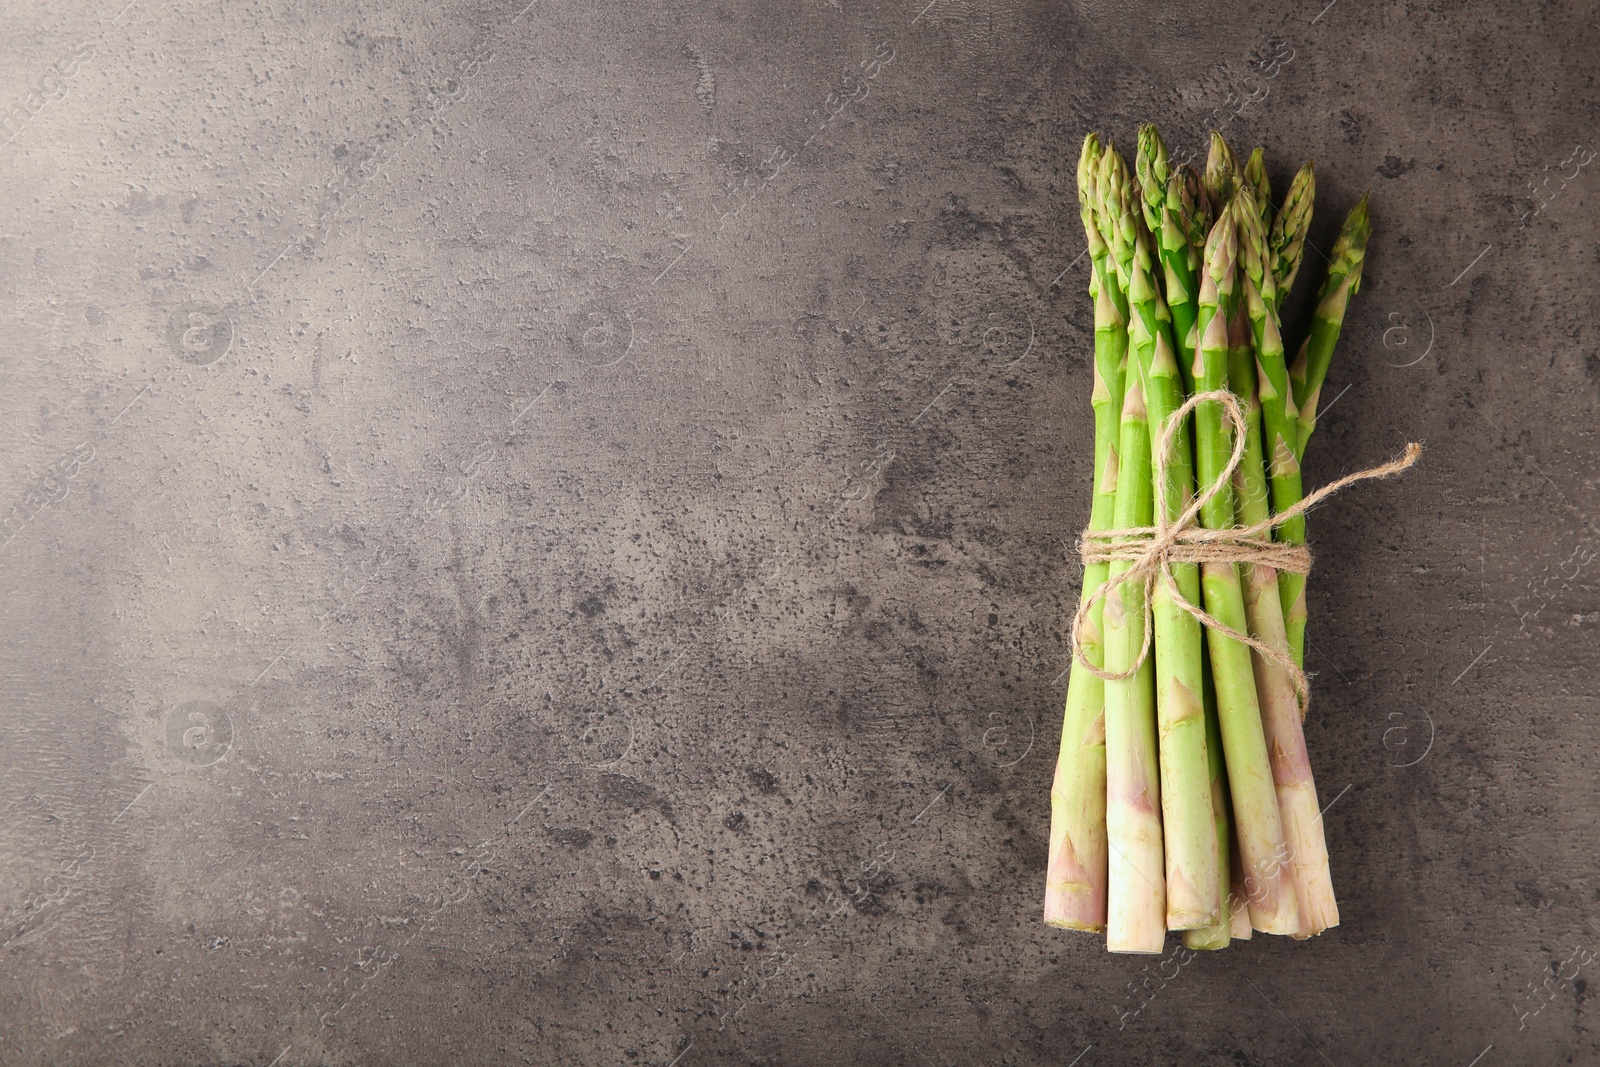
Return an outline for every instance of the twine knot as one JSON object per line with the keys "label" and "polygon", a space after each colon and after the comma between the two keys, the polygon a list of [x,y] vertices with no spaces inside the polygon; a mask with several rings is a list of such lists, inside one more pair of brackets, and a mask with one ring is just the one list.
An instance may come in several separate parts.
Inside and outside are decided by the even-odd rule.
{"label": "twine knot", "polygon": [[[1072,627],[1074,658],[1095,676],[1111,682],[1132,678],[1148,660],[1153,648],[1153,598],[1158,580],[1173,604],[1206,627],[1245,644],[1282,669],[1293,681],[1302,719],[1310,706],[1308,678],[1286,650],[1227,627],[1182,595],[1172,571],[1173,563],[1199,564],[1212,563],[1246,564],[1304,575],[1310,572],[1313,557],[1305,546],[1272,541],[1270,531],[1347,486],[1361,480],[1386,478],[1412,467],[1420,455],[1421,445],[1409,442],[1399,459],[1345,476],[1308,495],[1289,508],[1251,526],[1210,529],[1198,525],[1198,517],[1206,505],[1230,483],[1246,452],[1248,424],[1236,396],[1227,388],[1193,395],[1165,421],[1152,455],[1155,498],[1155,526],[1083,531],[1078,549],[1084,563],[1127,561],[1130,567],[1107,581],[1081,602]],[[1218,401],[1234,427],[1234,446],[1227,465],[1176,518],[1168,520],[1167,492],[1168,470],[1182,420],[1201,403]],[[1084,632],[1093,609],[1128,581],[1143,584],[1144,639],[1138,658],[1128,670],[1116,673],[1094,665],[1083,652]]]}

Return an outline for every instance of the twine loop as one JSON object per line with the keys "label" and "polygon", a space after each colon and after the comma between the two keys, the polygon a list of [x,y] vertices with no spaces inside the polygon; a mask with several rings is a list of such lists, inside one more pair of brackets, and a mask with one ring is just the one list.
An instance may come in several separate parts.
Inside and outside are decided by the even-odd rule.
{"label": "twine loop", "polygon": [[[1083,531],[1079,547],[1083,563],[1127,561],[1130,566],[1082,600],[1072,626],[1074,658],[1095,676],[1110,682],[1133,678],[1153,653],[1153,600],[1158,580],[1172,603],[1204,626],[1249,646],[1286,673],[1293,683],[1302,719],[1310,706],[1309,680],[1287,651],[1226,626],[1182,595],[1171,567],[1175,563],[1199,564],[1212,563],[1249,564],[1304,575],[1310,572],[1313,557],[1305,546],[1271,541],[1272,530],[1347,486],[1361,480],[1386,478],[1410,468],[1420,456],[1421,446],[1413,441],[1396,460],[1343,477],[1304,497],[1293,506],[1253,525],[1214,530],[1198,525],[1198,517],[1206,505],[1230,483],[1246,452],[1248,423],[1237,399],[1229,388],[1194,394],[1165,421],[1153,452],[1155,526]],[[1201,403],[1218,402],[1234,427],[1234,448],[1224,468],[1174,520],[1166,518],[1168,470],[1182,421]],[[1093,609],[1128,581],[1143,584],[1144,641],[1137,659],[1127,671],[1112,672],[1092,664],[1083,651],[1084,633]]]}

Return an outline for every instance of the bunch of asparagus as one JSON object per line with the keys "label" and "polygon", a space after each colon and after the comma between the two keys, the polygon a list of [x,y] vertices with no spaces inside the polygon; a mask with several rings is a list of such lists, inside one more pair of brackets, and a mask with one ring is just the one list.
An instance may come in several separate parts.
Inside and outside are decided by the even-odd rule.
{"label": "bunch of asparagus", "polygon": [[[1150,595],[1154,655],[1146,655],[1146,585],[1122,579],[1129,562],[1088,562],[1083,579],[1084,621],[1070,677],[1053,797],[1044,921],[1053,925],[1105,933],[1111,952],[1161,952],[1167,930],[1180,930],[1188,948],[1217,949],[1256,930],[1306,938],[1338,923],[1317,796],[1304,743],[1300,689],[1305,643],[1305,577],[1253,562],[1174,563]],[[1358,289],[1370,226],[1365,197],[1349,214],[1331,254],[1309,327],[1292,364],[1286,357],[1279,312],[1301,266],[1314,195],[1313,164],[1305,163],[1275,206],[1260,147],[1241,166],[1220,135],[1213,133],[1204,172],[1173,164],[1154,126],[1141,128],[1132,175],[1119,151],[1090,134],[1077,169],[1080,211],[1092,264],[1089,287],[1094,303],[1095,466],[1090,531],[1153,527],[1158,498],[1170,523],[1189,507],[1199,487],[1222,483],[1199,510],[1198,524],[1209,531],[1259,526],[1263,538],[1304,545],[1303,516],[1267,525],[1302,500],[1301,462],[1349,299]],[[1202,401],[1172,430],[1172,450],[1162,458],[1152,448],[1189,396],[1231,389],[1246,420],[1244,456],[1229,480],[1224,474],[1236,444],[1234,423],[1218,399]],[[1199,619],[1178,602],[1179,596],[1227,629],[1279,652],[1271,657]]]}

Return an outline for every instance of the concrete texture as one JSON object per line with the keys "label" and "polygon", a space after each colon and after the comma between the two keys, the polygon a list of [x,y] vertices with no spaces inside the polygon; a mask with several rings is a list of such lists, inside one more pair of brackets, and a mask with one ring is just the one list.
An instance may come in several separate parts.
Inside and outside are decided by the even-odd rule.
{"label": "concrete texture", "polygon": [[[1600,1062],[1588,985],[1599,949],[1594,758],[1600,592],[1596,321],[1596,26],[1583,4],[1136,4],[954,0],[677,4],[73,3],[7,7],[0,86],[0,278],[5,332],[0,764],[0,1064],[1217,1064],[1539,1064]],[[1071,177],[1082,134],[1097,128],[1127,146],[1144,118],[1188,150],[1217,122],[1240,150],[1266,143],[1279,184],[1309,155],[1319,162],[1318,248],[1369,186],[1378,232],[1307,470],[1312,485],[1425,440],[1423,465],[1400,481],[1356,489],[1312,516],[1313,747],[1344,924],[1310,944],[1265,938],[1196,960],[1124,958],[1037,921],[1079,527],[1088,513],[1090,314]]]}

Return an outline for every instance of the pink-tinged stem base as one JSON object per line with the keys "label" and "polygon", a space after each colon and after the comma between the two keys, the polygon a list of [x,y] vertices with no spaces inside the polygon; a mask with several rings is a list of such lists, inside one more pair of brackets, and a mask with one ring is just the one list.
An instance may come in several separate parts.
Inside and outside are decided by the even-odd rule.
{"label": "pink-tinged stem base", "polygon": [[[1285,869],[1295,885],[1299,921],[1293,935],[1301,939],[1318,934],[1339,922],[1319,805],[1293,682],[1279,666],[1256,653],[1253,665],[1286,848]],[[1278,592],[1278,574],[1272,568],[1246,567],[1247,604],[1253,636],[1274,648],[1287,650],[1287,640]]]}

